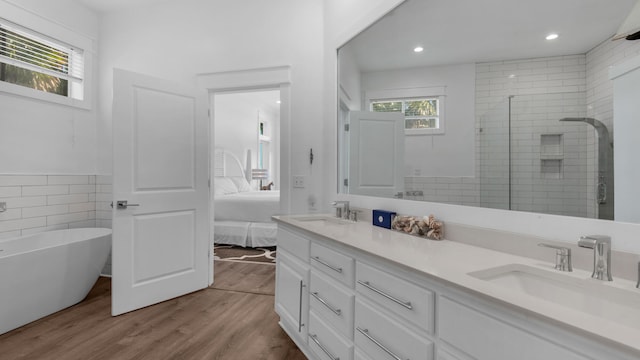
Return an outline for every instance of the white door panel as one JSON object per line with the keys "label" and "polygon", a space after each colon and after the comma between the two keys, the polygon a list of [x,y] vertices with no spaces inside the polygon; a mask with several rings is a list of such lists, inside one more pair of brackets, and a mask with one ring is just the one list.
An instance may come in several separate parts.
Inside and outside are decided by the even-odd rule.
{"label": "white door panel", "polygon": [[116,315],[176,297],[208,286],[209,271],[213,265],[209,263],[208,184],[208,138],[207,95],[205,90],[196,91],[191,87],[116,69],[114,73],[113,133],[114,143],[113,190],[114,201],[127,200],[130,206],[125,209],[113,209],[113,249],[112,314]]}
{"label": "white door panel", "polygon": [[349,163],[348,186],[350,194],[390,197],[396,196],[404,191],[404,117],[403,113],[385,112],[364,112],[354,111],[349,113]]}

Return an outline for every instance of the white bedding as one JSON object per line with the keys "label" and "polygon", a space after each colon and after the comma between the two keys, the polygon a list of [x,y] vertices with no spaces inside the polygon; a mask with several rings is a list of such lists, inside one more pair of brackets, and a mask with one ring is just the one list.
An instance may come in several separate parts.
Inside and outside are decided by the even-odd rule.
{"label": "white bedding", "polygon": [[246,192],[240,192],[232,194],[216,195],[214,202],[214,217],[215,221],[236,221],[259,222],[271,222],[271,216],[278,214],[280,210],[279,199],[279,191],[248,191]]}

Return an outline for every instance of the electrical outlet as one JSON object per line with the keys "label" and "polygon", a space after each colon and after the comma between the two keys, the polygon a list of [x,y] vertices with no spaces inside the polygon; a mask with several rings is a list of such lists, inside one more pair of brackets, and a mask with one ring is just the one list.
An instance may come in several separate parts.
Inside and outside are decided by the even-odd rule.
{"label": "electrical outlet", "polygon": [[305,186],[305,180],[304,176],[293,176],[293,187],[296,188],[304,188]]}

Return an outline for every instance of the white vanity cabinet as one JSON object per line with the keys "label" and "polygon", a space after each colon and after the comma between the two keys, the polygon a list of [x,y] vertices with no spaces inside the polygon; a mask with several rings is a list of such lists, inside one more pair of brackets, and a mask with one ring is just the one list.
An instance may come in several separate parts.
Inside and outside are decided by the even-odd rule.
{"label": "white vanity cabinet", "polygon": [[281,325],[306,355],[315,360],[387,360],[391,359],[430,360],[629,360],[640,359],[637,355],[569,327],[517,307],[511,306],[458,285],[440,279],[437,275],[421,272],[367,251],[366,245],[350,246],[347,242],[326,237],[285,222],[279,224],[276,300],[276,310],[281,319]]}
{"label": "white vanity cabinet", "polygon": [[294,231],[290,231],[280,228],[278,232],[278,247],[276,277],[275,309],[280,317],[280,325],[299,346],[307,342],[307,336],[309,309],[309,291],[308,293],[310,270],[308,262],[309,250],[309,239]]}

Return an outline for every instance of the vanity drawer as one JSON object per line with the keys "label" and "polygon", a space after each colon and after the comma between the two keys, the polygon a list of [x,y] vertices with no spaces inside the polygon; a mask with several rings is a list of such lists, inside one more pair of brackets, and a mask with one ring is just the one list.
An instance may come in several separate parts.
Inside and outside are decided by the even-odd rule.
{"label": "vanity drawer", "polygon": [[406,281],[396,276],[357,261],[356,266],[356,288],[357,292],[381,305],[395,315],[413,324],[433,335],[435,324],[435,296],[433,292]]}
{"label": "vanity drawer", "polygon": [[317,359],[333,360],[338,359],[343,360],[349,360],[353,359],[353,345],[350,341],[345,340],[343,336],[336,333],[331,327],[321,320],[321,316],[311,310],[309,319],[308,342],[310,348],[315,354]]}
{"label": "vanity drawer", "polygon": [[351,340],[353,336],[353,319],[354,311],[353,311],[355,295],[334,280],[321,273],[315,269],[311,270],[310,289],[310,307],[324,320]]}
{"label": "vanity drawer", "polygon": [[353,258],[334,250],[314,243],[312,243],[310,249],[310,263],[314,268],[318,269],[324,273],[350,287],[353,287],[354,271],[354,262]]}
{"label": "vanity drawer", "polygon": [[301,259],[305,262],[307,262],[309,258],[309,252],[310,240],[303,236],[297,233],[284,229],[280,226],[278,226],[277,245],[278,249],[284,249]]}
{"label": "vanity drawer", "polygon": [[360,299],[356,299],[355,306],[355,320],[354,343],[357,348],[362,350],[369,357],[373,359],[391,359],[432,360],[434,356],[434,344],[425,337],[421,337],[414,332],[409,330],[400,324],[404,320],[396,318],[394,321],[389,317],[380,309]]}

